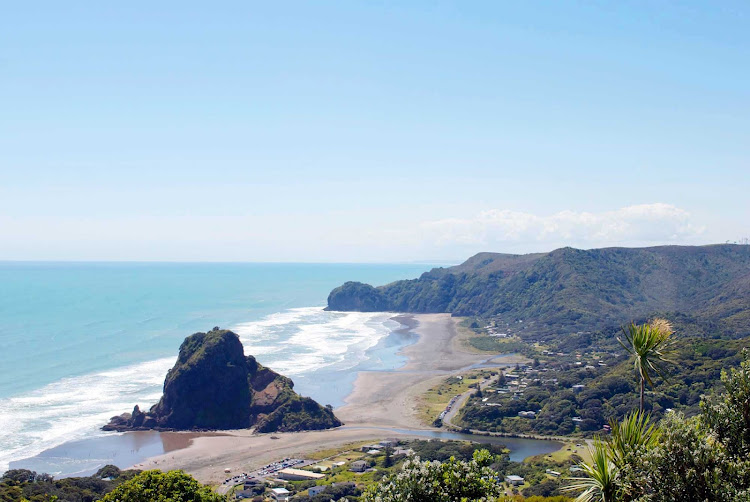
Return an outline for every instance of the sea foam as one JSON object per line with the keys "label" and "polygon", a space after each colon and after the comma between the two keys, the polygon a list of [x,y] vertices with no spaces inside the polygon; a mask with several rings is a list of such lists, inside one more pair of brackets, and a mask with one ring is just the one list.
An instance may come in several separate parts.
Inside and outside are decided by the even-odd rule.
{"label": "sea foam", "polygon": [[21,395],[0,400],[0,472],[7,470],[9,462],[32,456],[65,442],[101,434],[99,428],[112,416],[130,410],[137,403],[142,406],[151,405],[159,399],[164,376],[169,368],[174,364],[175,358],[165,358],[112,370],[63,379],[33,391]]}
{"label": "sea foam", "polygon": [[[144,410],[159,400],[166,371],[174,364],[175,356],[90,374],[62,379],[33,391],[0,400],[0,472],[7,470],[9,462],[24,459],[66,442],[106,434],[99,429],[110,417],[131,410],[136,403]],[[366,352],[398,326],[388,313],[349,313],[324,311],[322,307],[293,308],[258,320],[229,327],[241,337],[246,354],[252,354],[263,364],[282,374],[300,378],[304,382],[305,377],[322,370],[344,375],[366,359]],[[315,390],[311,387],[310,396],[316,399]]]}
{"label": "sea foam", "polygon": [[384,313],[337,312],[324,311],[320,306],[291,309],[282,313],[271,315],[259,321],[241,324],[233,328],[238,334],[243,343],[246,353],[255,355],[262,363],[287,376],[295,376],[328,367],[333,367],[338,370],[345,370],[355,367],[365,356],[367,349],[374,346],[398,324],[389,320],[394,314]]}

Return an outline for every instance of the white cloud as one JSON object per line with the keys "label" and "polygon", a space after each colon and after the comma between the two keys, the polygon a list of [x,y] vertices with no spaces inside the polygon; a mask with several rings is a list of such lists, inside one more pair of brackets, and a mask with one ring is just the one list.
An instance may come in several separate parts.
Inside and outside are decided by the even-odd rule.
{"label": "white cloud", "polygon": [[633,245],[688,242],[703,233],[704,228],[693,222],[690,213],[673,205],[661,203],[628,206],[615,210],[596,213],[565,210],[549,215],[537,215],[532,213],[495,209],[484,211],[472,218],[465,219],[453,218],[423,223],[422,227],[431,241],[438,245],[484,246],[488,248],[500,244],[534,244],[568,245],[580,247],[590,247],[612,245]]}

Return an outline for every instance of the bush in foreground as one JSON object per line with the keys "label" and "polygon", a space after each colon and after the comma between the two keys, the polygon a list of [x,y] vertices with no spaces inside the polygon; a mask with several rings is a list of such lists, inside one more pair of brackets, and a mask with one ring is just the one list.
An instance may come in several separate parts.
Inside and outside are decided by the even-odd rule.
{"label": "bush in foreground", "polygon": [[150,470],[141,473],[118,487],[103,498],[101,502],[224,502],[226,498],[213,492],[207,487],[202,485],[189,475],[181,471],[171,471],[164,473],[157,470]]}
{"label": "bush in foreground", "polygon": [[495,458],[486,450],[477,450],[470,461],[457,460],[453,457],[444,462],[432,461],[422,461],[418,458],[406,461],[401,471],[369,489],[364,496],[364,502],[427,502],[496,501],[501,494],[501,488],[496,479],[497,473],[489,468]]}

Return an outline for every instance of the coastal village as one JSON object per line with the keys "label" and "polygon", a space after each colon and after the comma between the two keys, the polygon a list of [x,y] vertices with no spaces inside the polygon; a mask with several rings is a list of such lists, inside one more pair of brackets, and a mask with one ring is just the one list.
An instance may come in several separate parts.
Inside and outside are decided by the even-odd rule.
{"label": "coastal village", "polygon": [[[320,501],[337,500],[342,497],[357,497],[368,486],[389,472],[393,472],[404,459],[416,457],[417,453],[410,445],[423,445],[427,443],[442,443],[452,446],[460,443],[455,441],[419,441],[390,438],[371,443],[352,445],[321,458],[308,459],[284,458],[248,473],[232,474],[231,469],[224,469],[228,476],[218,488],[218,492],[227,495],[236,500],[247,500],[255,502],[280,501]],[[507,495],[517,494],[521,488],[528,485],[524,477],[516,474],[497,475],[496,482],[503,485]],[[561,476],[561,472],[546,468],[545,477],[552,479]]]}
{"label": "coastal village", "polygon": [[[225,470],[226,478],[217,490],[238,500],[267,501],[320,501],[357,496],[367,487],[390,472],[404,460],[415,456],[415,449],[410,446],[415,439],[390,438],[372,442],[364,442],[326,453],[322,458],[284,458],[247,473],[233,474],[230,468]],[[432,424],[449,431],[474,435],[473,440],[481,444],[482,436],[503,434],[485,430],[473,430],[464,425],[461,418],[466,408],[507,408],[508,401],[521,402],[530,388],[546,385],[556,386],[561,384],[555,374],[562,367],[580,369],[589,372],[605,367],[613,355],[578,351],[571,354],[541,350],[542,359],[477,369],[448,376],[432,391],[437,401],[428,409],[433,410],[438,403],[444,403]],[[537,456],[534,461],[515,471],[507,470],[498,476],[496,481],[503,485],[506,496],[519,495],[522,491],[545,482],[556,485],[563,478],[575,476],[581,473],[577,463],[588,455],[585,439],[561,439],[559,451]],[[501,332],[493,322],[474,330],[480,336],[509,340],[512,336]],[[515,420],[534,421],[541,411],[537,406],[515,412]],[[578,393],[585,389],[585,384],[570,384],[571,392]],[[583,419],[572,416],[571,421],[578,426]],[[608,425],[602,424],[599,431],[607,433]],[[428,443],[446,442],[434,439]]]}
{"label": "coastal village", "polygon": [[[399,439],[386,439],[376,443],[366,444],[354,449],[344,450],[327,457],[315,460],[307,460],[286,458],[266,465],[250,473],[244,473],[227,478],[218,490],[233,495],[235,499],[259,501],[270,499],[276,501],[305,500],[332,490],[352,494],[358,491],[357,475],[375,472],[379,459],[382,463],[386,455],[395,462],[403,458],[414,455],[414,451],[406,447],[399,447],[400,443]],[[340,478],[352,478],[345,481],[334,481]]]}

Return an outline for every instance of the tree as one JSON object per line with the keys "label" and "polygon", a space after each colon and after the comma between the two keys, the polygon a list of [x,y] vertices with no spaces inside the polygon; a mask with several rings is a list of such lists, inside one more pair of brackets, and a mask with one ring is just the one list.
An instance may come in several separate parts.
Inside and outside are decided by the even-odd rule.
{"label": "tree", "polygon": [[636,462],[643,450],[657,446],[660,435],[660,429],[650,421],[650,416],[640,411],[636,411],[629,414],[619,424],[615,419],[610,420],[611,435],[608,446],[615,465],[621,468],[626,464]]}
{"label": "tree", "polygon": [[646,383],[653,387],[654,385],[651,376],[653,372],[665,379],[664,363],[671,362],[668,358],[668,353],[673,347],[671,336],[674,332],[669,322],[663,319],[656,319],[647,324],[639,325],[632,323],[622,330],[626,341],[624,342],[618,337],[618,341],[633,358],[634,366],[640,380],[640,411],[644,412],[644,396]]}
{"label": "tree", "polygon": [[744,360],[740,363],[740,367],[736,369],[731,369],[729,373],[722,371],[722,381],[726,390],[720,399],[710,399],[701,403],[704,423],[716,434],[719,441],[726,445],[730,454],[750,458],[750,352],[746,348],[743,352]]}
{"label": "tree", "polygon": [[592,459],[591,464],[581,463],[580,465],[587,477],[573,478],[575,483],[564,488],[565,491],[584,491],[576,497],[576,502],[615,502],[618,488],[617,480],[619,469],[613,461],[611,455],[611,450],[608,445],[600,440],[595,440],[593,448],[589,448]]}
{"label": "tree", "polygon": [[393,462],[392,453],[392,449],[390,446],[386,446],[385,451],[384,461],[383,465],[387,468],[392,466]]}
{"label": "tree", "polygon": [[157,470],[151,470],[142,472],[119,486],[103,498],[101,502],[216,502],[225,501],[226,498],[213,492],[207,487],[202,485],[189,475],[181,471],[171,471],[164,473]]}
{"label": "tree", "polygon": [[[712,435],[701,426],[701,417],[684,418],[680,413],[668,413],[660,424],[661,434],[656,446],[645,451],[636,462],[629,463],[625,468],[633,474],[622,478],[630,481],[623,492],[641,493],[639,501],[679,502],[708,501],[725,502],[747,500],[747,483],[742,481],[743,469],[730,458],[722,444],[713,440]],[[634,498],[628,498],[624,500],[637,500]]]}
{"label": "tree", "polygon": [[431,461],[422,461],[418,458],[407,460],[400,472],[385,479],[380,483],[369,488],[362,499],[366,502],[428,502],[495,501],[501,494],[501,488],[496,479],[497,473],[489,468],[495,458],[486,450],[476,450],[471,461],[461,461],[451,457],[445,462]]}
{"label": "tree", "polygon": [[650,421],[650,416],[639,411],[629,413],[619,424],[615,419],[610,419],[611,435],[607,444],[610,456],[617,469],[617,481],[619,498],[623,500],[633,500],[644,493],[643,477],[645,472],[643,461],[644,456],[658,444],[662,429]]}

